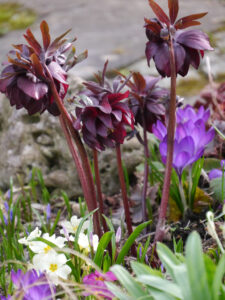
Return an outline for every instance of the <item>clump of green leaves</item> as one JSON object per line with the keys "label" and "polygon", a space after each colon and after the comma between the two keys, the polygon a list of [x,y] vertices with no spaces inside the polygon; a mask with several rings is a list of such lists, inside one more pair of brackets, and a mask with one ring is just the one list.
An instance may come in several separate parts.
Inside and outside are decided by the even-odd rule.
{"label": "clump of green leaves", "polygon": [[136,262],[131,262],[132,269],[136,277],[132,277],[124,268],[118,265],[113,266],[111,269],[117,277],[123,288],[122,289],[114,284],[110,283],[107,284],[110,290],[121,300],[143,299],[154,300],[179,300],[220,300],[225,299],[225,286],[223,280],[225,272],[225,255],[222,255],[217,265],[213,262],[211,258],[203,253],[201,244],[201,240],[197,232],[193,232],[188,238],[186,246],[186,256],[173,254],[171,250],[162,243],[158,243],[157,248],[157,252],[163,266],[166,270],[166,274],[158,270],[154,270],[143,264]]}

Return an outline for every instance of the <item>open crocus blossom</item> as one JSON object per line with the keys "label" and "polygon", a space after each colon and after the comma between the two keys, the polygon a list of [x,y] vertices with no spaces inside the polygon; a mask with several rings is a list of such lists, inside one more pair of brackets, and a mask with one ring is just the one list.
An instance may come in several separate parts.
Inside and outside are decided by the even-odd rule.
{"label": "open crocus blossom", "polygon": [[108,289],[105,283],[107,281],[111,282],[117,280],[116,276],[110,271],[104,274],[97,271],[95,271],[95,272],[88,275],[83,278],[83,283],[86,287],[86,288],[92,292],[88,293],[85,293],[85,296],[92,295],[90,294],[95,294],[99,296],[104,297],[104,299],[108,299],[110,300],[114,298],[115,297]]}
{"label": "open crocus blossom", "polygon": [[222,160],[221,163],[221,169],[213,169],[209,172],[209,176],[208,174],[210,180],[212,180],[216,178],[219,178],[223,176],[225,161],[225,160]]}
{"label": "open crocus blossom", "polygon": [[[16,109],[26,108],[30,115],[47,110],[52,114],[56,116],[60,114],[59,110],[55,102],[48,83],[50,75],[52,77],[56,86],[61,100],[65,97],[68,88],[67,77],[67,70],[74,66],[78,60],[71,42],[68,42],[64,37],[68,32],[68,31],[51,42],[48,25],[46,21],[42,21],[40,27],[43,41],[43,45],[42,47],[28,28],[24,36],[28,44],[29,45],[24,44],[14,45],[14,50],[9,52],[8,61],[0,76],[0,91],[8,97],[12,106],[16,105]],[[65,52],[72,50],[66,59]],[[12,59],[11,54],[16,57]]]}
{"label": "open crocus blossom", "polygon": [[179,0],[168,0],[169,14],[168,17],[158,4],[153,0],[149,0],[150,5],[157,18],[145,19],[146,36],[149,40],[146,45],[146,57],[149,65],[151,57],[154,60],[157,70],[163,76],[171,77],[169,45],[172,41],[174,50],[176,65],[176,73],[184,76],[187,74],[190,65],[197,69],[198,69],[200,62],[200,57],[204,55],[204,50],[213,50],[209,42],[208,36],[200,30],[190,30],[184,31],[185,28],[201,24],[198,20],[206,15],[208,13],[202,13],[190,15],[177,20],[176,21],[179,9]]}
{"label": "open crocus blossom", "polygon": [[19,299],[28,300],[34,300],[41,299],[39,300],[50,299],[48,300],[55,298],[54,296],[55,290],[55,286],[50,284],[47,279],[45,275],[45,274],[42,273],[38,275],[38,273],[34,270],[33,269],[26,272],[25,275],[20,268],[17,272],[13,271],[11,273],[11,278],[15,289],[14,296],[8,296],[7,299],[15,299],[17,296]]}
{"label": "open crocus blossom", "polygon": [[[205,146],[214,138],[215,132],[213,128],[210,128],[207,132],[205,124],[209,116],[209,110],[205,111],[202,106],[197,113],[195,110],[189,106],[185,108],[177,110],[178,121],[175,134],[174,148],[173,159],[173,166],[177,173],[180,178],[185,167],[192,164],[200,158],[204,154]],[[155,135],[161,142],[159,147],[162,160],[164,164],[166,163],[167,151],[167,130],[165,126],[160,121],[156,121],[158,122],[153,126],[153,132]]]}
{"label": "open crocus blossom", "polygon": [[162,98],[168,97],[168,89],[161,88],[156,85],[161,78],[161,77],[146,76],[142,76],[139,72],[134,72],[132,75],[132,80],[127,80],[127,85],[130,89],[130,93],[129,98],[131,111],[133,112],[135,120],[135,125],[139,124],[143,127],[143,121],[145,122],[147,131],[152,132],[152,125],[158,120],[164,121],[165,110],[165,106],[163,105]]}
{"label": "open crocus blossom", "polygon": [[115,78],[111,87],[107,80],[105,79],[105,75],[107,64],[106,62],[101,76],[97,75],[98,83],[92,82],[83,83],[87,88],[79,102],[79,107],[76,108],[76,116],[77,118],[74,122],[74,126],[76,130],[81,129],[84,141],[90,148],[102,151],[107,147],[115,147],[116,144],[122,144],[127,134],[125,126],[130,126],[133,130],[134,124],[134,118],[132,113],[128,106],[128,104],[121,101],[127,99],[129,95],[129,90],[121,94],[121,90],[125,84],[121,85],[121,78],[119,77]]}

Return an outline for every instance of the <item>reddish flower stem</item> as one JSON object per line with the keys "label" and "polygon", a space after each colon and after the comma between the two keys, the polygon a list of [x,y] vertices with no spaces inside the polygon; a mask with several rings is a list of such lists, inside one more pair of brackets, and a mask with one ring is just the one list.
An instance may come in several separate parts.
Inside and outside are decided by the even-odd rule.
{"label": "reddish flower stem", "polygon": [[170,186],[172,167],[173,160],[174,140],[175,131],[176,123],[176,65],[175,60],[174,49],[172,39],[170,35],[170,41],[169,45],[170,53],[170,57],[171,79],[170,100],[169,107],[169,121],[167,131],[167,157],[165,170],[164,181],[161,203],[159,213],[159,217],[156,229],[155,237],[154,242],[162,241],[165,233],[165,226],[167,209],[169,197]]}
{"label": "reddish flower stem", "polygon": [[[98,207],[96,197],[94,184],[88,159],[87,154],[79,136],[78,132],[74,129],[73,124],[71,118],[66,110],[58,93],[53,79],[46,66],[46,71],[50,80],[50,82],[49,82],[53,96],[61,113],[66,125],[68,128],[70,133],[74,139],[75,142],[78,149],[79,153],[82,163],[82,167],[86,178],[87,184],[87,191],[85,191],[86,198],[85,199],[87,203],[88,208],[89,212],[94,210]],[[99,220],[99,213],[97,212],[93,214],[94,226],[94,230],[98,235],[100,238],[102,235],[102,233]]]}
{"label": "reddish flower stem", "polygon": [[80,162],[80,160],[77,153],[70,136],[70,134],[65,122],[61,114],[59,117],[60,123],[63,131],[69,148],[75,163],[77,170],[81,183],[84,194],[85,199],[89,197],[89,194],[87,193],[88,187],[84,172]]}
{"label": "reddish flower stem", "polygon": [[[142,193],[141,197],[142,207],[142,218],[143,222],[145,222],[147,218],[146,211],[146,198],[148,181],[149,167],[148,162],[149,156],[148,141],[147,136],[146,123],[144,115],[144,111],[142,111],[143,126],[143,130],[144,148],[145,159],[144,172],[144,179]],[[145,231],[146,233],[146,229],[145,227]]]}
{"label": "reddish flower stem", "polygon": [[[128,232],[130,236],[133,233],[132,224],[130,213],[128,200],[126,191],[126,187],[125,183],[123,170],[122,165],[121,154],[120,145],[118,144],[117,143],[116,148],[117,162],[119,178],[121,187],[122,196],[125,214],[125,216]],[[136,254],[135,245],[133,244],[131,248],[132,255],[135,256]]]}
{"label": "reddish flower stem", "polygon": [[101,216],[101,222],[103,226],[104,230],[104,232],[107,232],[108,230],[107,226],[106,221],[103,216],[104,212],[104,207],[101,188],[101,183],[99,170],[98,161],[98,154],[97,150],[94,149],[93,152],[94,165],[95,177],[95,181],[97,189],[97,197],[99,205],[99,208]]}

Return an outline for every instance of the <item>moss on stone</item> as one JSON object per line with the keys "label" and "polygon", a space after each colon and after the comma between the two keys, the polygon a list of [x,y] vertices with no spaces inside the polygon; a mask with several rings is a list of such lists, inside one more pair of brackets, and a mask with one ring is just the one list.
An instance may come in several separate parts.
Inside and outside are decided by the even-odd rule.
{"label": "moss on stone", "polygon": [[208,79],[203,76],[200,76],[199,79],[195,78],[189,78],[181,79],[178,84],[177,87],[177,94],[179,94],[181,96],[193,96],[197,94],[207,85],[208,81]]}
{"label": "moss on stone", "polygon": [[0,36],[5,34],[10,31],[19,29],[23,29],[31,25],[36,19],[36,14],[32,9],[24,7],[24,6],[15,2],[3,2],[5,3],[0,3]]}

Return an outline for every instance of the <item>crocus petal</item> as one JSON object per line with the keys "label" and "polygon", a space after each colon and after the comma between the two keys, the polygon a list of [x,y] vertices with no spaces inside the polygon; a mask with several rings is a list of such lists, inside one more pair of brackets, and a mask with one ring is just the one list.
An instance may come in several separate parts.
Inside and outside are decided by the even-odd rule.
{"label": "crocus petal", "polygon": [[153,124],[152,130],[155,136],[161,141],[162,141],[167,133],[167,129],[166,128],[162,122],[158,120],[156,124]]}
{"label": "crocus petal", "polygon": [[210,171],[208,175],[210,180],[217,178],[223,177],[222,176],[223,172],[222,171],[217,169],[214,169]]}

